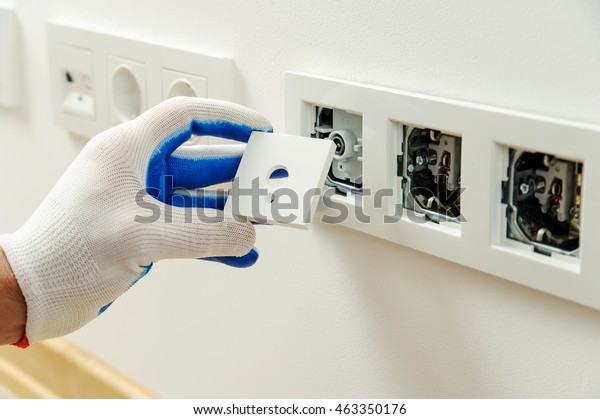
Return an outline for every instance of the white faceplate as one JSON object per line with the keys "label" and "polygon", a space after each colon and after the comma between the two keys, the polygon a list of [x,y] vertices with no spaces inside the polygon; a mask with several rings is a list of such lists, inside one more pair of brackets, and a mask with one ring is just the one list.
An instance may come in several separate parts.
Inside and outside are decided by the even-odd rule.
{"label": "white faceplate", "polygon": [[[300,73],[286,73],[286,133],[306,136],[312,131],[311,114],[315,105],[343,110],[362,115],[363,179],[364,196],[333,196],[332,201],[338,208],[345,207],[349,217],[339,217],[340,210],[326,207],[324,213],[329,221],[421,251],[592,307],[600,308],[600,247],[597,243],[600,233],[600,201],[600,127],[586,124],[511,111],[392,89]],[[502,182],[507,176],[507,153],[510,148],[529,150],[583,163],[583,179],[581,193],[581,230],[578,257],[540,254],[532,251],[532,247],[506,237],[506,205],[502,203]],[[402,126],[429,128],[461,137],[461,186],[465,189],[460,198],[461,212],[465,220],[459,224],[450,222],[434,223],[400,205],[403,186],[397,173],[398,161],[402,159]]]}
{"label": "white faceplate", "polygon": [[[254,132],[251,136],[241,162],[224,211],[233,215],[247,217],[251,220],[267,223],[307,227],[311,223],[317,207],[328,168],[331,163],[334,150],[333,142],[302,137],[258,132]],[[287,171],[287,178],[270,179],[270,175],[278,169]]]}
{"label": "white faceplate", "polygon": [[[190,95],[193,91],[196,96],[235,101],[232,59],[225,57],[211,56],[177,47],[138,40],[58,22],[47,22],[53,109],[56,123],[75,134],[88,138],[119,123],[126,121],[175,94]],[[67,71],[75,81],[65,85]]]}

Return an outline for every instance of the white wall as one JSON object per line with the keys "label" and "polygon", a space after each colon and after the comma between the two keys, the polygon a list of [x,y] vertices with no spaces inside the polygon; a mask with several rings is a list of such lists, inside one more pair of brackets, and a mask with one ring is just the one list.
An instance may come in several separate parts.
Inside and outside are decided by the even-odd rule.
{"label": "white wall", "polygon": [[[274,227],[258,227],[261,262],[251,269],[239,271],[200,261],[169,261],[158,264],[152,273],[96,321],[71,337],[74,341],[164,397],[600,397],[600,313],[505,281],[335,226],[318,225],[310,232]],[[23,38],[27,102],[25,110],[14,112],[0,110],[0,231],[12,231],[24,222],[84,143],[56,128],[51,120],[44,20],[53,16],[114,32],[233,56],[243,85],[245,104],[266,113],[278,130],[283,130],[283,71],[297,70],[600,124],[600,24],[600,5],[594,1],[348,1],[264,0],[258,1],[16,0]]]}

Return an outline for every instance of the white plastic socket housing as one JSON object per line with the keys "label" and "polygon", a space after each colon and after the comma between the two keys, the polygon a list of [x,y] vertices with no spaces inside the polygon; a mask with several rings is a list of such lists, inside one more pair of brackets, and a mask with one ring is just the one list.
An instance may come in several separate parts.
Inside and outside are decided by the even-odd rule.
{"label": "white plastic socket housing", "polygon": [[206,78],[167,69],[162,69],[162,78],[163,98],[169,98],[178,96],[207,97],[207,82]]}
{"label": "white plastic socket housing", "polygon": [[0,106],[11,108],[17,108],[20,104],[20,89],[21,85],[20,74],[20,63],[19,48],[16,14],[14,8],[0,4]]}
{"label": "white plastic socket housing", "polygon": [[[600,246],[596,245],[600,231],[600,218],[593,215],[600,211],[600,198],[596,192],[600,189],[600,127],[596,126],[418,94],[405,91],[295,72],[286,73],[286,133],[307,136],[312,132],[312,108],[316,105],[347,110],[362,115],[363,195],[350,200],[335,193],[325,205],[323,214],[329,221],[421,251],[586,305],[600,309]],[[536,246],[517,240],[507,232],[508,215],[505,192],[510,161],[509,150],[521,150],[537,156],[539,171],[555,170],[561,165],[552,163],[553,159],[578,168],[570,178],[575,197],[556,200],[559,206],[568,201],[572,203],[570,213],[560,206],[555,213],[573,220],[577,228],[577,252],[537,252]],[[460,157],[447,160],[460,165],[460,177],[455,178],[460,187],[460,218],[457,222],[432,219],[421,212],[406,209],[403,201],[404,183],[400,167],[410,157],[404,154],[407,128],[416,128],[431,136],[431,141],[449,140],[460,142]],[[544,208],[552,208],[544,200],[552,194],[545,191],[537,195]],[[429,169],[439,168],[442,163],[439,154]],[[549,176],[541,172],[540,177],[547,179],[546,190],[554,183]],[[541,229],[536,232],[543,239],[546,232]],[[448,141],[447,151],[452,151],[452,143]],[[549,209],[541,209],[547,217]]]}
{"label": "white plastic socket housing", "polygon": [[109,94],[112,102],[109,104],[111,121],[114,125],[134,119],[142,113],[146,108],[146,68],[144,64],[139,62],[135,62],[124,58],[110,55],[107,59],[108,77],[110,87]]}
{"label": "white plastic socket housing", "polygon": [[96,115],[95,93],[92,76],[92,55],[91,51],[86,49],[59,44],[56,49],[58,59],[61,64],[61,72],[63,76],[60,82],[61,86],[62,112],[77,117],[93,120]]}
{"label": "white plastic socket housing", "polygon": [[55,120],[61,126],[73,133],[88,138],[116,124],[130,120],[144,111],[166,99],[177,95],[206,97],[235,101],[233,66],[231,58],[211,56],[176,47],[121,37],[96,30],[85,29],[62,22],[47,22],[52,96]]}
{"label": "white plastic socket housing", "polygon": [[[224,212],[238,216],[246,217],[250,220],[258,222],[303,227],[307,228],[311,223],[316,211],[327,171],[331,162],[334,151],[334,143],[315,139],[287,135],[259,132],[253,132],[249,140],[238,170]],[[284,173],[284,177],[277,178],[272,175],[278,171]]]}

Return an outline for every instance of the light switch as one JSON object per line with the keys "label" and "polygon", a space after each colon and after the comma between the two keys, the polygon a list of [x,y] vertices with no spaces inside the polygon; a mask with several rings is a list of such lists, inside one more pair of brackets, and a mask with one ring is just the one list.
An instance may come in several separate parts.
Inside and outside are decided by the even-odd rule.
{"label": "light switch", "polygon": [[20,62],[16,16],[14,9],[7,6],[0,6],[0,106],[15,108],[19,106],[20,102],[20,73],[19,66]]}

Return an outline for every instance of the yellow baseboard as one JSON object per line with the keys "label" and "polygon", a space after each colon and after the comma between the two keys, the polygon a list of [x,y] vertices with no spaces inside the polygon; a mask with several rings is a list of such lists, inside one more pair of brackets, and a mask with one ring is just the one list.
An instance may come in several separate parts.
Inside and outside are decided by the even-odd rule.
{"label": "yellow baseboard", "polygon": [[0,381],[16,395],[22,398],[155,398],[156,396],[70,342],[61,338],[36,343],[26,350],[13,347],[0,347]]}

